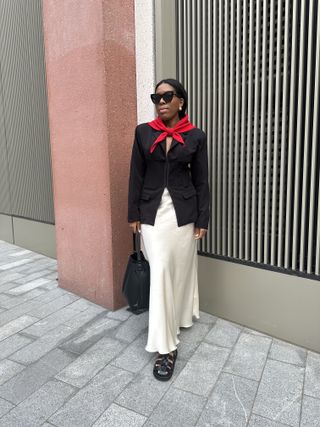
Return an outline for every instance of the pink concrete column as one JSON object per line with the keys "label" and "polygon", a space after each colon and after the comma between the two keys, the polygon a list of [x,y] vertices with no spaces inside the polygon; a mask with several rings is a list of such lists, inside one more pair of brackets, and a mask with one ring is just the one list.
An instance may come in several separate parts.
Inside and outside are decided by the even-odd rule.
{"label": "pink concrete column", "polygon": [[131,247],[131,236],[127,223],[127,186],[130,154],[136,118],[134,28],[134,0],[43,0],[43,12],[52,161],[59,285],[108,308],[115,309],[123,305],[124,300],[121,294],[121,284],[124,270]]}

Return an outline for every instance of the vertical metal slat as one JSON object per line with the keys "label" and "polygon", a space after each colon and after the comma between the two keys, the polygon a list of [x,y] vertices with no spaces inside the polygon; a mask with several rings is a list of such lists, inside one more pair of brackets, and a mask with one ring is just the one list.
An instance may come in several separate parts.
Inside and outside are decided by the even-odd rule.
{"label": "vertical metal slat", "polygon": [[262,77],[261,75],[262,82],[261,111],[260,143],[259,162],[259,180],[258,203],[258,237],[257,260],[258,262],[262,262],[262,256],[263,258],[262,249],[262,231],[263,217],[264,181],[264,160],[265,138],[266,107],[267,89],[267,20],[267,16],[268,0],[263,0],[263,31],[262,54]]}
{"label": "vertical metal slat", "polygon": [[244,256],[244,244],[243,242],[244,238],[245,216],[245,207],[244,200],[245,190],[244,186],[245,178],[245,164],[246,142],[246,122],[247,90],[247,34],[248,8],[248,4],[247,0],[243,0],[243,35],[242,44],[243,48],[242,55],[242,91],[241,126],[241,147],[240,170],[240,210],[239,233],[239,256],[242,260]]}
{"label": "vertical metal slat", "polygon": [[224,1],[219,0],[219,78],[219,84],[218,89],[219,97],[218,116],[218,120],[217,161],[217,252],[220,256],[221,252],[222,230],[221,208],[222,190],[222,152],[223,130],[223,83],[222,85],[223,77],[223,5]]}
{"label": "vertical metal slat", "polygon": [[[212,141],[213,145],[212,150],[212,210],[213,214],[212,233],[212,249],[214,253],[217,253],[217,242],[218,238],[217,227],[217,210],[218,206],[217,201],[217,165],[216,160],[217,156],[218,134],[218,63],[219,54],[218,41],[218,3],[216,0],[213,5],[213,23],[210,21],[213,34],[213,61],[211,62],[211,57],[209,63],[209,72],[212,68],[212,62],[213,62],[213,111],[212,134]],[[210,87],[212,85],[210,80]]]}
{"label": "vertical metal slat", "polygon": [[[307,273],[312,273],[312,260],[315,259],[315,274],[320,275],[320,174],[318,177],[319,184],[317,189],[316,180],[316,168],[317,156],[316,156],[318,145],[319,126],[320,80],[320,3],[318,0],[317,20],[316,45],[315,82],[314,97],[313,120],[312,145],[312,153],[310,193],[312,196],[310,201],[309,220],[308,243],[308,252]],[[314,235],[316,235],[316,243],[315,254],[313,254],[313,243]],[[317,210],[315,210],[315,203],[316,193],[318,196]],[[314,212],[318,212],[318,218],[316,218]]]}
{"label": "vertical metal slat", "polygon": [[233,209],[233,256],[238,258],[239,254],[239,201],[239,168],[240,162],[239,157],[240,141],[241,101],[241,31],[241,6],[242,0],[237,0],[237,16],[236,21],[237,25],[236,46],[236,97],[235,120],[235,149],[234,172],[234,186]]}
{"label": "vertical metal slat", "polygon": [[278,214],[277,210],[278,206],[278,195],[279,185],[278,181],[279,155],[280,125],[280,111],[281,95],[280,90],[281,68],[281,45],[282,23],[282,1],[278,0],[277,23],[277,36],[276,59],[276,78],[275,101],[275,119],[274,142],[273,165],[272,192],[272,207],[271,230],[271,246],[270,265],[276,265],[277,232]]}
{"label": "vertical metal slat", "polygon": [[228,101],[229,93],[229,81],[228,77],[230,73],[229,72],[229,1],[226,0],[224,10],[224,88],[223,103],[224,107],[223,116],[223,148],[222,152],[223,164],[223,168],[222,197],[222,255],[227,256],[227,220],[228,216],[227,212],[228,190],[227,183],[228,161],[228,119],[229,105]]}
{"label": "vertical metal slat", "polygon": [[270,236],[269,237],[270,215],[270,197],[271,181],[270,177],[271,171],[271,157],[273,134],[272,135],[273,129],[273,100],[274,82],[273,75],[274,69],[273,65],[274,59],[274,43],[275,21],[275,0],[271,0],[270,19],[270,28],[269,51],[269,65],[268,88],[268,112],[267,135],[267,142],[266,175],[265,201],[264,216],[264,263],[268,264],[269,260]]}
{"label": "vertical metal slat", "polygon": [[183,35],[183,39],[184,43],[183,48],[183,83],[186,87],[187,85],[187,78],[188,70],[187,66],[188,62],[188,30],[187,9],[187,4],[188,0],[183,0],[183,31],[184,29]]}
{"label": "vertical metal slat", "polygon": [[294,112],[295,108],[295,96],[297,75],[296,68],[296,57],[298,37],[298,0],[294,0],[293,11],[292,36],[291,66],[290,76],[291,78],[290,91],[289,124],[288,154],[287,165],[287,176],[286,199],[286,213],[285,236],[285,242],[284,267],[288,269],[289,267],[289,261],[291,249],[291,240],[292,210],[291,208],[293,184],[292,186],[293,164],[294,128],[295,122]]}
{"label": "vertical metal slat", "polygon": [[253,167],[252,186],[251,190],[252,194],[252,208],[251,231],[251,260],[256,262],[257,235],[256,231],[257,217],[257,210],[258,178],[257,174],[258,168],[258,143],[259,133],[260,99],[260,61],[261,39],[261,0],[257,0],[256,7],[256,34],[255,57],[255,81],[254,104],[254,129],[253,152]]}
{"label": "vertical metal slat", "polygon": [[289,67],[289,48],[290,42],[289,35],[290,33],[289,28],[290,10],[291,0],[286,0],[285,5],[285,29],[284,52],[284,63],[282,105],[282,118],[281,122],[282,126],[281,131],[281,148],[280,171],[279,201],[278,228],[278,249],[277,266],[282,267],[283,265],[283,237],[285,229],[284,219],[285,213],[285,192],[286,158],[287,128],[288,130],[287,120],[288,108],[287,99],[289,95],[289,85],[290,83],[288,73],[287,71]]}
{"label": "vertical metal slat", "polygon": [[[302,149],[302,133],[303,113],[302,102],[298,102],[298,111],[296,137],[296,145],[295,164],[294,168],[295,172],[294,189],[295,189],[294,194],[293,223],[292,241],[291,264],[291,268],[296,269],[297,265],[298,237],[298,224],[300,216],[300,199],[301,195],[300,182],[301,153]],[[299,61],[299,69],[298,76],[299,74],[298,87],[298,99],[302,101],[303,97],[305,74],[306,70],[304,65],[305,57],[305,32],[306,10],[306,2],[302,2],[301,5],[300,41],[299,52],[300,52]]]}
{"label": "vertical metal slat", "polygon": [[228,180],[228,228],[227,226],[228,234],[228,256],[233,257],[233,252],[232,225],[232,214],[233,212],[232,205],[233,181],[234,183],[233,176],[234,146],[234,81],[235,63],[234,59],[235,55],[235,0],[231,0],[231,16],[230,47],[230,55],[231,59],[230,64],[230,104],[229,127],[229,149],[228,147],[229,155]]}
{"label": "vertical metal slat", "polygon": [[251,200],[252,193],[251,192],[251,171],[252,133],[253,111],[253,85],[254,63],[254,0],[250,0],[250,10],[249,17],[250,15],[249,26],[249,64],[248,87],[248,106],[247,129],[247,136],[246,140],[247,144],[246,167],[246,180],[245,203],[245,259],[249,261],[251,256],[250,245],[250,222]]}
{"label": "vertical metal slat", "polygon": [[300,249],[299,270],[304,272],[305,266],[305,241],[307,232],[306,229],[307,225],[306,220],[306,210],[309,199],[313,199],[313,193],[310,193],[307,187],[309,170],[309,148],[311,113],[310,109],[313,96],[311,82],[313,63],[312,65],[313,35],[313,24],[315,9],[313,0],[309,5],[309,21],[308,38],[307,57],[306,80],[307,78],[306,87],[306,105],[305,116],[304,137],[304,141],[303,148],[304,146],[303,167],[301,205],[301,223],[300,236],[295,237],[300,240]]}

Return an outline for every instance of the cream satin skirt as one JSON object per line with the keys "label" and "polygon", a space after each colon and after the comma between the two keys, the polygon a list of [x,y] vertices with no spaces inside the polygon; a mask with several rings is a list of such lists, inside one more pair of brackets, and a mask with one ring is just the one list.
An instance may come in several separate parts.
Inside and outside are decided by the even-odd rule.
{"label": "cream satin skirt", "polygon": [[148,338],[146,350],[150,352],[168,353],[176,349],[179,342],[178,336],[181,327],[191,327],[193,323],[193,316],[199,319],[199,303],[197,269],[197,244],[194,238],[194,223],[178,227],[173,203],[167,188],[165,188],[162,197],[160,205],[158,209],[154,226],[141,224],[142,249],[150,265],[151,284],[150,289],[149,321]]}

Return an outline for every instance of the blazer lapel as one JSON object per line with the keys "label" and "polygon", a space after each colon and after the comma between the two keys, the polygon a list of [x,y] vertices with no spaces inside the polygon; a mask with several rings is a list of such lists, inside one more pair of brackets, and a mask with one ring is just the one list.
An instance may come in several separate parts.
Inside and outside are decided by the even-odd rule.
{"label": "blazer lapel", "polygon": [[[166,155],[166,141],[164,138],[164,140],[157,144],[155,151],[159,148],[157,147],[160,146],[163,153]],[[154,129],[154,135],[151,142],[150,143],[150,148],[151,148],[153,144],[159,136],[160,134],[161,136],[162,131],[155,131]]]}

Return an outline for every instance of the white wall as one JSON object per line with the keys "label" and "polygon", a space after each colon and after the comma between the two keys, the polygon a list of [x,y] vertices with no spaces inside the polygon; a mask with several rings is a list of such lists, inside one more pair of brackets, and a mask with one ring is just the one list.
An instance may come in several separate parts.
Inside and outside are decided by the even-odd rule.
{"label": "white wall", "polygon": [[155,80],[155,50],[154,7],[154,0],[135,0],[135,19],[136,41],[136,74],[137,96],[137,119],[138,123],[148,122],[153,119],[155,114],[154,107],[150,99],[150,94],[154,92]]}

